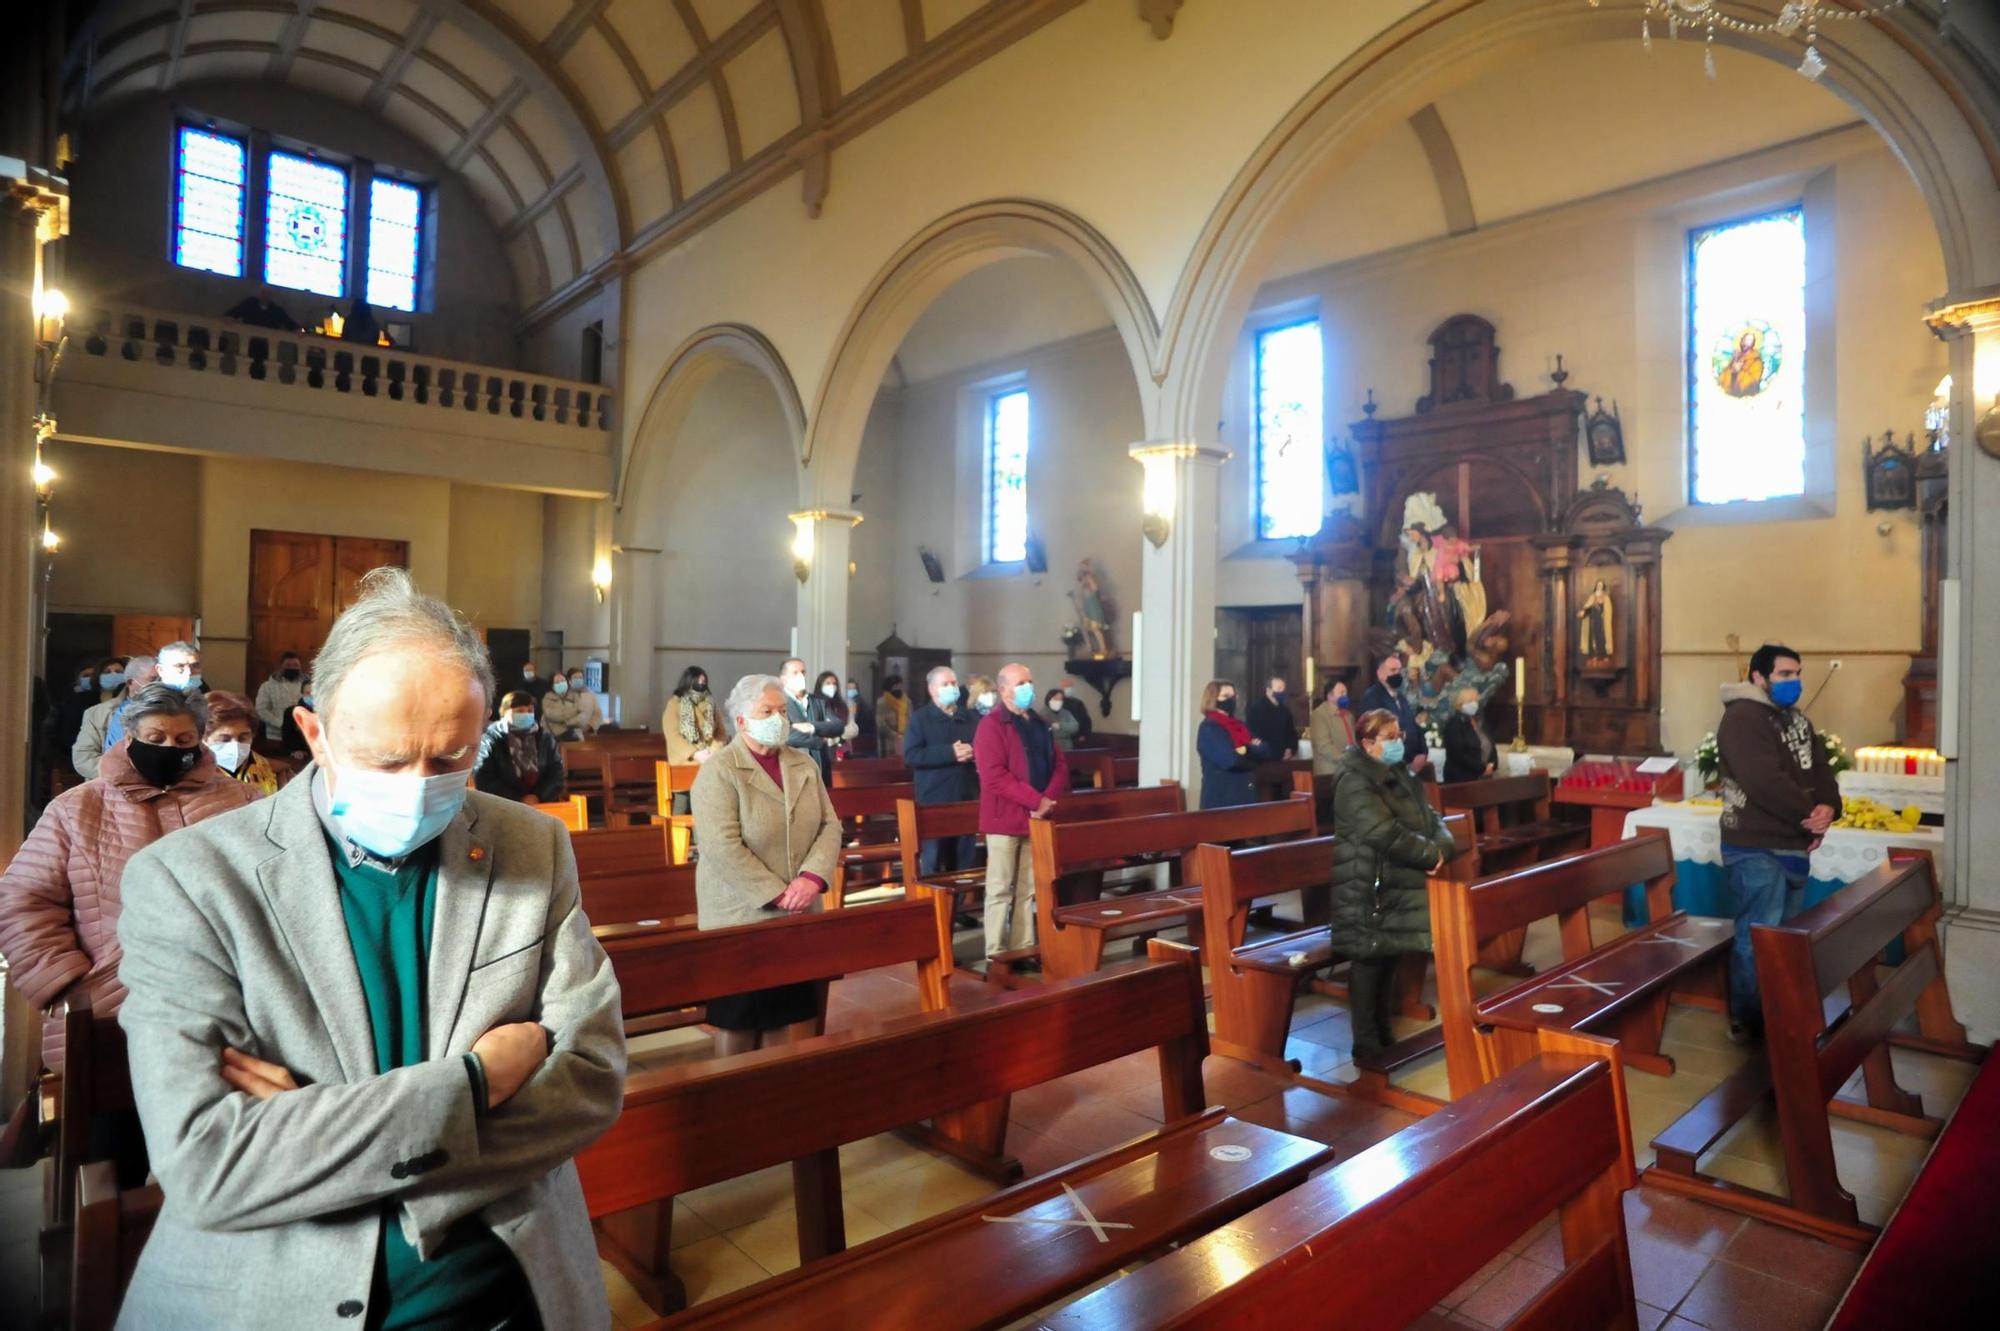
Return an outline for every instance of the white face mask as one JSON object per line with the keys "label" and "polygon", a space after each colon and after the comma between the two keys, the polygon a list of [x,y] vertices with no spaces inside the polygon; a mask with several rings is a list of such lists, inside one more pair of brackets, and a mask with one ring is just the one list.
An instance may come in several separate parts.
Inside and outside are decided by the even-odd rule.
{"label": "white face mask", "polygon": [[783,713],[774,712],[760,718],[745,719],[742,725],[743,732],[765,748],[776,748],[784,742],[789,724],[787,718]]}
{"label": "white face mask", "polygon": [[1475,702],[1460,703],[1459,710],[1462,714],[1468,717],[1476,717],[1479,712],[1479,705]]}
{"label": "white face mask", "polygon": [[223,771],[234,774],[248,756],[249,746],[242,741],[230,740],[228,741],[205,741],[206,745],[214,755],[219,766]]}
{"label": "white face mask", "polygon": [[820,692],[825,697],[830,699],[836,697],[838,693],[837,687],[833,683],[828,683],[821,686]]}
{"label": "white face mask", "polygon": [[804,675],[787,674],[782,677],[782,686],[787,696],[795,697],[804,695],[806,691],[806,685]]}

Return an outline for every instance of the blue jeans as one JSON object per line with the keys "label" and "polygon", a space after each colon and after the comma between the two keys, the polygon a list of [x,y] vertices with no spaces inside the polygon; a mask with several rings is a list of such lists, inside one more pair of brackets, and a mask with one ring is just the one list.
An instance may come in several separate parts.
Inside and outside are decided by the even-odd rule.
{"label": "blue jeans", "polygon": [[1729,962],[1728,1000],[1730,1020],[1756,1028],[1762,1025],[1761,1004],[1751,939],[1752,924],[1775,925],[1799,913],[1809,875],[1808,855],[1726,845],[1722,849],[1724,865],[1735,906],[1735,935]]}
{"label": "blue jeans", "polygon": [[921,841],[919,871],[925,876],[975,867],[975,838],[971,836],[927,839]]}

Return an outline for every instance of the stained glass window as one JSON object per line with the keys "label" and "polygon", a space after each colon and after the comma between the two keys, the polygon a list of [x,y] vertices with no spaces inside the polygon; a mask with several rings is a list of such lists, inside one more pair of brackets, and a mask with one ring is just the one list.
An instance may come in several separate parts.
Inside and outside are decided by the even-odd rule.
{"label": "stained glass window", "polygon": [[415,186],[378,176],[371,181],[369,196],[367,275],[364,299],[373,306],[406,311],[416,310],[423,198],[422,191]]}
{"label": "stained glass window", "polygon": [[1026,495],[1026,474],[1029,440],[1030,398],[1026,388],[998,392],[989,399],[986,417],[987,562],[997,563],[1025,560],[1028,525]]}
{"label": "stained glass window", "polygon": [[1322,432],[1323,367],[1320,322],[1315,318],[1261,331],[1255,337],[1255,395],[1256,399],[1255,494],[1258,537],[1278,539],[1313,535],[1321,525],[1323,513],[1321,436]]}
{"label": "stained glass window", "polygon": [[1805,490],[1805,246],[1802,209],[1796,206],[1762,216],[1694,230],[1689,238],[1689,420],[1691,497],[1695,503],[1716,504],[1798,495]]}
{"label": "stained glass window", "polygon": [[274,151],[269,154],[266,196],[265,278],[273,284],[337,298],[345,293],[348,179],[343,167],[289,153]]}
{"label": "stained glass window", "polygon": [[232,277],[243,275],[247,152],[242,140],[203,129],[182,126],[177,134],[176,197],[174,228],[174,261],[180,265]]}

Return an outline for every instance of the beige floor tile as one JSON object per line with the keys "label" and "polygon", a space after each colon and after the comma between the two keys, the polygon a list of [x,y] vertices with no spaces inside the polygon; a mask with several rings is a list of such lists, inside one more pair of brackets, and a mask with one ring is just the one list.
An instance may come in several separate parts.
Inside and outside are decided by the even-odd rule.
{"label": "beige floor tile", "polygon": [[945,1162],[935,1161],[846,1189],[847,1204],[862,1209],[889,1229],[900,1229],[928,1217],[992,1194],[997,1189],[987,1180]]}
{"label": "beige floor tile", "polygon": [[718,1236],[700,1241],[676,1252],[673,1257],[673,1268],[683,1281],[690,1305],[699,1304],[760,1282],[768,1277],[768,1273],[726,1237]]}
{"label": "beige floor tile", "polygon": [[678,1200],[705,1221],[719,1234],[782,1211],[789,1211],[793,1196],[792,1173],[789,1164],[775,1166],[685,1194]]}
{"label": "beige floor tile", "polygon": [[1391,1078],[1392,1084],[1408,1091],[1447,1100],[1450,1096],[1448,1070],[1442,1051],[1424,1059],[1397,1069]]}
{"label": "beige floor tile", "polygon": [[[784,1213],[768,1217],[729,1231],[726,1237],[770,1275],[777,1275],[799,1266],[795,1213],[788,1208]],[[852,1247],[889,1233],[889,1227],[856,1205],[849,1203],[843,1206],[847,1246]]]}
{"label": "beige floor tile", "polygon": [[891,1133],[885,1133],[840,1147],[840,1161],[844,1184],[851,1187],[863,1181],[888,1175],[937,1158],[910,1141]]}
{"label": "beige floor tile", "polygon": [[1703,1160],[1703,1170],[1717,1177],[1783,1197],[1787,1194],[1782,1166],[1724,1154],[1716,1153]]}
{"label": "beige floor tile", "polygon": [[660,1314],[644,1302],[623,1275],[607,1262],[600,1262],[600,1268],[612,1314],[613,1325],[620,1331],[645,1326],[657,1320]]}

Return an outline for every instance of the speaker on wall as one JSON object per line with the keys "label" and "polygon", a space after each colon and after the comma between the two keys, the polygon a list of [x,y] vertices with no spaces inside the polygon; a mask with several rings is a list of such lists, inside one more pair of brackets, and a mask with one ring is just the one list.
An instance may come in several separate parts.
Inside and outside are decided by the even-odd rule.
{"label": "speaker on wall", "polygon": [[946,580],[942,564],[934,552],[928,546],[920,546],[918,552],[928,579],[931,583],[940,584]]}
{"label": "speaker on wall", "polygon": [[1037,536],[1030,534],[1025,537],[1024,544],[1026,570],[1032,574],[1044,574],[1047,570],[1047,559],[1044,545]]}

